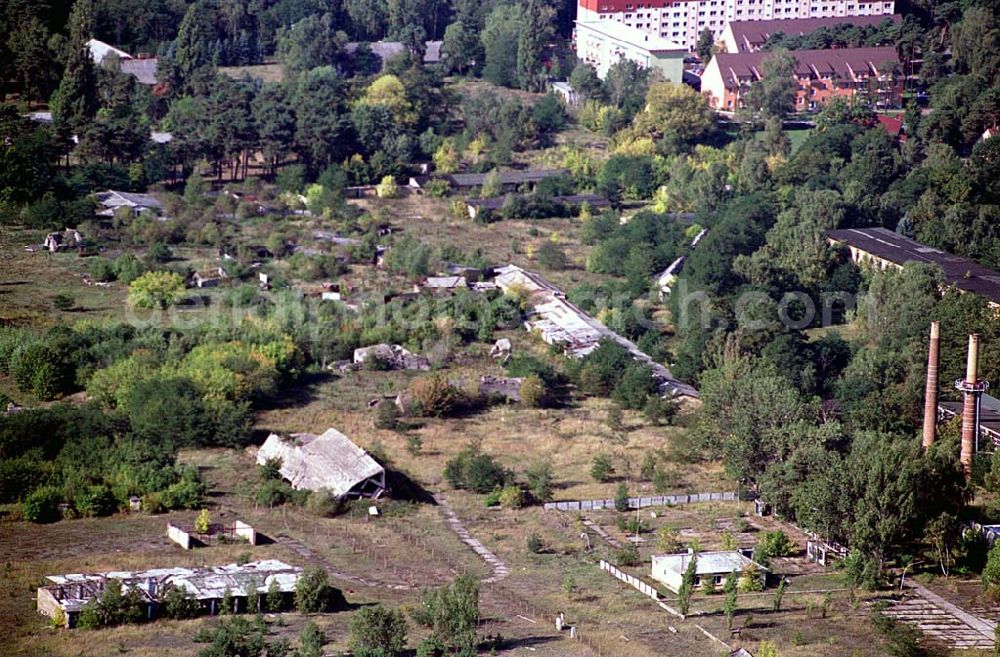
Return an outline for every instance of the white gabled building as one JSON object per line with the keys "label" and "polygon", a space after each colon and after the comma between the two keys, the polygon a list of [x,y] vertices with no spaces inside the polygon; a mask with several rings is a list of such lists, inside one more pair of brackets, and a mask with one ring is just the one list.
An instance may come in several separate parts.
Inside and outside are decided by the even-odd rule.
{"label": "white gabled building", "polygon": [[657,555],[652,556],[652,578],[676,593],[681,587],[683,576],[692,559],[697,558],[695,569],[695,588],[712,589],[723,586],[726,579],[734,572],[739,576],[755,576],[760,578],[762,586],[766,577],[767,569],[755,562],[738,551],[691,552],[677,554]]}
{"label": "white gabled building", "polygon": [[330,428],[321,435],[305,433],[293,434],[287,439],[272,433],[258,451],[257,462],[261,465],[272,459],[281,460],[280,472],[283,478],[289,481],[293,488],[314,491],[327,490],[336,498],[378,498],[388,490],[385,470],[364,450],[336,429]]}

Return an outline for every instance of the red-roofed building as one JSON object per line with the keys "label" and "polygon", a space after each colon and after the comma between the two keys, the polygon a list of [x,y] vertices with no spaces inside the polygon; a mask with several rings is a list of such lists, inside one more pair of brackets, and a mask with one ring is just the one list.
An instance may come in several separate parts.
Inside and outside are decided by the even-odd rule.
{"label": "red-roofed building", "polygon": [[788,20],[740,20],[728,22],[720,38],[728,53],[746,52],[755,52],[774,35],[781,34],[788,36],[806,36],[825,28],[833,28],[843,25],[849,25],[859,28],[877,27],[887,21],[897,24],[901,23],[902,17],[898,15],[841,16],[800,18]]}
{"label": "red-roofed building", "polygon": [[[818,110],[834,98],[865,98],[874,107],[895,107],[900,105],[904,80],[895,48],[888,47],[792,51],[795,61],[794,75],[798,85],[794,110],[801,112]],[[721,53],[712,58],[702,77],[702,93],[706,95],[711,108],[722,111],[734,111],[743,106],[743,97],[753,83],[763,78],[763,61],[771,53],[763,52]]]}
{"label": "red-roofed building", "polygon": [[903,119],[899,116],[878,115],[877,119],[882,128],[891,136],[901,142],[906,141],[907,137],[905,133]]}

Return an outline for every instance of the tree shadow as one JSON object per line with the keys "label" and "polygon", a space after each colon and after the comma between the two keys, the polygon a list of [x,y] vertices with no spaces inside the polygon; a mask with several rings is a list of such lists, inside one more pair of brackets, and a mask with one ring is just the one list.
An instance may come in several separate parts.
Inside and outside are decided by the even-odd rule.
{"label": "tree shadow", "polygon": [[415,481],[408,475],[401,471],[393,469],[387,469],[386,474],[391,498],[395,500],[413,502],[432,505],[436,505],[437,503],[432,494]]}
{"label": "tree shadow", "polygon": [[332,373],[323,371],[303,373],[294,385],[281,386],[279,393],[260,400],[257,404],[257,408],[261,410],[273,410],[302,407],[315,400],[317,391],[319,387],[338,378]]}

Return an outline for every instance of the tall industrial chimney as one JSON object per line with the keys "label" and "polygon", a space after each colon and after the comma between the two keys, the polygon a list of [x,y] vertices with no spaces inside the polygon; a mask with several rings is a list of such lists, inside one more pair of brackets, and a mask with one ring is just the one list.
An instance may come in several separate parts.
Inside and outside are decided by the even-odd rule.
{"label": "tall industrial chimney", "polygon": [[979,405],[981,396],[988,388],[988,382],[978,380],[978,368],[979,334],[970,334],[968,350],[967,370],[965,379],[956,381],[956,388],[964,394],[964,400],[962,417],[961,448],[960,460],[967,479],[971,474],[974,454],[977,442],[979,429]]}
{"label": "tall industrial chimney", "polygon": [[926,450],[934,443],[936,436],[936,430],[938,406],[938,378],[940,335],[940,323],[935,321],[931,323],[927,368],[926,375],[925,402],[922,446]]}

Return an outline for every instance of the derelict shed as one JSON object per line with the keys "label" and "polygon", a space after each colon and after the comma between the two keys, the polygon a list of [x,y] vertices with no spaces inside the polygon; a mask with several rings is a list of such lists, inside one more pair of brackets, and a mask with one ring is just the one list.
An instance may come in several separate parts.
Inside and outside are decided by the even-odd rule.
{"label": "derelict shed", "polygon": [[172,588],[179,589],[199,603],[203,613],[217,614],[227,591],[238,607],[245,609],[249,591],[255,587],[259,595],[264,595],[273,585],[286,599],[294,594],[302,569],[276,560],[264,560],[243,564],[232,564],[209,568],[159,568],[133,572],[121,571],[91,574],[70,574],[45,577],[49,584],[37,589],[37,611],[54,619],[60,609],[66,627],[72,627],[76,624],[79,614],[88,603],[101,597],[110,580],[120,580],[123,592],[133,590],[138,592],[147,618],[151,619],[157,616],[164,596]]}
{"label": "derelict shed", "polygon": [[280,474],[295,488],[314,491],[326,489],[335,497],[378,498],[388,490],[385,470],[365,451],[336,429],[330,428],[321,435],[304,433],[293,434],[287,439],[272,433],[258,451],[257,462],[262,465],[272,458],[281,460]]}

